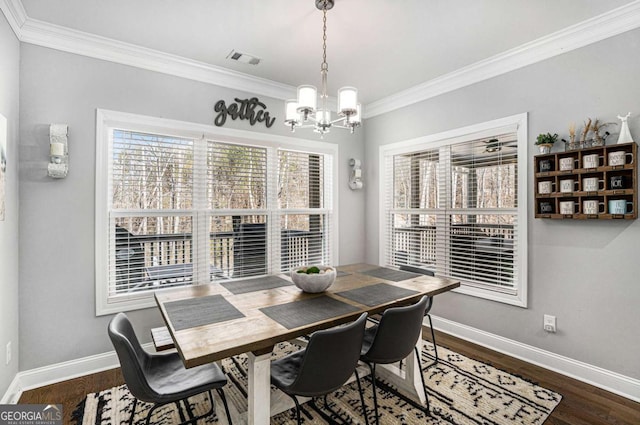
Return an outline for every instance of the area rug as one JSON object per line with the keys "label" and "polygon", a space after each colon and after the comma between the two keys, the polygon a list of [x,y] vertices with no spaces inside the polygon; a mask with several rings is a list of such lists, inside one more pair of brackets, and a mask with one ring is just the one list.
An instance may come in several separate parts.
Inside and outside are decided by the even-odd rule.
{"label": "area rug", "polygon": [[[398,424],[511,425],[516,424],[529,425],[542,424],[561,400],[561,395],[486,364],[468,358],[438,345],[439,363],[423,370],[427,386],[430,404],[430,416],[426,415],[420,407],[404,397],[391,386],[383,382],[378,385],[378,399],[381,424]],[[88,395],[78,406],[74,416],[78,425],[125,425],[129,420],[133,399],[126,386],[122,385],[97,393]],[[247,406],[246,392],[247,380],[246,370],[247,358],[243,354],[223,361],[222,366],[230,381],[224,390],[228,401],[239,412],[246,412]],[[331,394],[328,399],[331,408],[349,423],[364,423],[356,382]],[[155,411],[151,423],[159,425],[177,424],[188,417],[183,405],[170,404]],[[303,405],[305,411],[303,418],[305,424],[323,424],[329,422],[330,413],[324,411],[322,400],[317,400],[317,408],[311,401]],[[207,394],[190,398],[190,403],[195,415],[206,413],[211,405]],[[295,410],[291,409],[271,418],[271,425],[292,425],[296,423]],[[370,380],[365,377],[362,381],[365,393],[369,422],[374,423],[373,403]],[[144,424],[150,405],[138,402],[134,424]],[[422,353],[424,364],[429,365],[434,359],[433,345],[425,340]],[[277,346],[273,354],[274,358],[293,351],[298,347],[285,343]],[[214,415],[201,420],[199,424],[218,423]]]}

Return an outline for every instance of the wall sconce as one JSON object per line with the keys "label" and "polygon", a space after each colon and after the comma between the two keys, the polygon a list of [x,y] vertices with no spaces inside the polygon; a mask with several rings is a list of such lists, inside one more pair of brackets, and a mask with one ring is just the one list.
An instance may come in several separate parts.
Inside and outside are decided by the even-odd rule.
{"label": "wall sconce", "polygon": [[66,124],[51,124],[49,133],[50,139],[50,162],[48,165],[48,175],[53,178],[64,178],[67,176],[68,168],[68,139],[67,141],[68,127]]}
{"label": "wall sconce", "polygon": [[352,169],[350,173],[349,185],[352,190],[358,190],[363,188],[361,162],[360,160],[352,158],[349,163]]}

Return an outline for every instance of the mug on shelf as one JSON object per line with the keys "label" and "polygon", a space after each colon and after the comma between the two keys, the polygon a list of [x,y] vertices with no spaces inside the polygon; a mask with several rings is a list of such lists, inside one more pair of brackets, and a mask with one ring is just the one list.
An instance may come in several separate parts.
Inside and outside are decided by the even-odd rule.
{"label": "mug on shelf", "polygon": [[621,175],[616,175],[618,176],[610,176],[609,178],[610,182],[609,189],[612,190],[621,189],[625,189],[627,186],[626,180],[627,180],[625,176]]}
{"label": "mug on shelf", "polygon": [[560,209],[560,214],[565,215],[571,215],[577,213],[579,205],[576,202],[572,201],[563,201],[559,203]]}
{"label": "mug on shelf", "polygon": [[539,172],[548,172],[553,171],[553,161],[550,159],[542,159],[544,160],[540,160],[538,165],[539,167]]}
{"label": "mug on shelf", "polygon": [[538,193],[541,194],[549,194],[553,192],[553,187],[555,183],[551,181],[541,181],[539,182],[538,183]]}
{"label": "mug on shelf", "polygon": [[591,192],[600,190],[604,190],[605,185],[604,184],[604,180],[601,180],[596,177],[589,177],[587,178],[583,178],[582,183],[582,190],[584,191]]}
{"label": "mug on shelf", "polygon": [[609,214],[633,214],[633,202],[622,199],[617,200],[609,200],[608,206],[609,208]]}
{"label": "mug on shelf", "polygon": [[553,203],[551,202],[544,201],[539,203],[539,208],[540,214],[552,214],[554,209]]}
{"label": "mug on shelf", "polygon": [[584,200],[583,203],[583,214],[599,214],[604,213],[605,209],[605,205],[604,202],[600,202],[596,200]]}
{"label": "mug on shelf", "polygon": [[568,171],[573,170],[578,164],[578,160],[575,158],[571,157],[567,157],[565,158],[560,158],[559,161],[559,170],[562,171]]}
{"label": "mug on shelf", "polygon": [[[622,151],[616,151],[612,152],[609,152],[608,157],[608,166],[618,166],[628,164],[632,164],[634,159],[633,154],[628,152]],[[627,158],[630,158],[629,162],[627,162]]]}
{"label": "mug on shelf", "polygon": [[565,180],[560,180],[560,192],[563,193],[568,193],[572,192],[577,189],[577,187],[578,181],[576,181],[572,179],[563,179]]}
{"label": "mug on shelf", "polygon": [[597,154],[590,154],[583,156],[583,168],[596,168],[600,166],[601,164],[600,160],[604,161],[604,157]]}

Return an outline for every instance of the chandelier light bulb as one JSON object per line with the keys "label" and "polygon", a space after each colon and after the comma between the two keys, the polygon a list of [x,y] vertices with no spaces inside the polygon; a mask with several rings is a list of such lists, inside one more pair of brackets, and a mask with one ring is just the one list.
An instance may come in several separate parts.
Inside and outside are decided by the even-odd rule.
{"label": "chandelier light bulb", "polygon": [[352,124],[360,124],[361,122],[361,104],[357,102],[356,107],[356,112],[352,115],[349,118],[349,122]]}
{"label": "chandelier light bulb", "polygon": [[338,110],[341,116],[354,114],[356,112],[357,104],[357,89],[354,87],[344,87],[338,90]]}
{"label": "chandelier light bulb", "polygon": [[325,125],[330,124],[331,122],[331,111],[329,110],[318,110],[316,114],[316,119],[320,124]]}
{"label": "chandelier light bulb", "polygon": [[297,123],[299,120],[299,114],[297,110],[298,106],[297,100],[293,99],[285,100],[285,125],[289,125],[292,123]]}
{"label": "chandelier light bulb", "polygon": [[317,90],[315,86],[309,85],[300,85],[297,90],[297,101],[298,105],[297,110],[299,112],[303,112],[312,113],[316,111],[317,103]]}

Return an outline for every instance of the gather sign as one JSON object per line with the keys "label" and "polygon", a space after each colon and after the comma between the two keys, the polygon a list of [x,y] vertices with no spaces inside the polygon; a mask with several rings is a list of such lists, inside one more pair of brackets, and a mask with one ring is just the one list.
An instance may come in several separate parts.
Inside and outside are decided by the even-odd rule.
{"label": "gather sign", "polygon": [[233,120],[239,119],[242,120],[248,120],[252,126],[263,121],[268,129],[272,126],[276,119],[275,117],[270,117],[269,111],[266,111],[266,105],[260,101],[256,96],[249,99],[243,99],[235,98],[235,103],[226,104],[224,100],[219,100],[214,107],[214,111],[218,113],[214,121],[216,126],[223,126],[226,122],[228,116]]}

